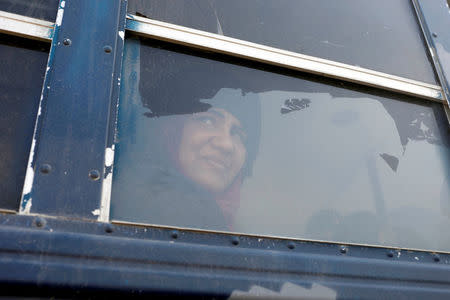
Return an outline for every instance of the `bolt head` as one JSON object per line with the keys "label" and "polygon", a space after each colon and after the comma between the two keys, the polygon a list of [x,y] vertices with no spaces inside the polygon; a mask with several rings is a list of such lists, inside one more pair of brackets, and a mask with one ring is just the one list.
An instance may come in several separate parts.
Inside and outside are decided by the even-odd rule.
{"label": "bolt head", "polygon": [[105,228],[105,232],[110,233],[112,233],[114,230],[114,228],[112,224],[106,224]]}
{"label": "bolt head", "polygon": [[178,231],[177,230],[173,230],[171,233],[171,237],[174,239],[177,239],[179,235]]}
{"label": "bolt head", "polygon": [[40,168],[40,172],[43,174],[47,174],[50,173],[52,168],[51,169],[51,165],[47,164],[42,164]]}
{"label": "bolt head", "polygon": [[36,226],[39,227],[44,227],[46,225],[46,221],[45,219],[41,217],[37,217],[35,221]]}
{"label": "bolt head", "polygon": [[94,169],[95,170],[91,170],[89,173],[89,176],[91,180],[95,181],[99,179],[100,177],[100,173],[99,171]]}

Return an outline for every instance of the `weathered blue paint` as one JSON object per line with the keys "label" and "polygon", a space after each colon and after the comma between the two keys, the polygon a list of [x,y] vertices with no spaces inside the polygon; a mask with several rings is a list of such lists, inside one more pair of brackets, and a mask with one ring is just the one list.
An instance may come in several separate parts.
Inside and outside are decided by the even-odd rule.
{"label": "weathered blue paint", "polygon": [[263,288],[267,296],[299,296],[300,291],[309,291],[320,286],[338,298],[367,299],[411,299],[448,298],[450,294],[450,255],[441,253],[439,262],[432,253],[416,251],[393,251],[393,257],[386,255],[389,249],[347,245],[348,250],[344,255],[340,250],[340,244],[293,241],[294,249],[288,247],[288,241],[280,239],[240,236],[238,245],[232,244],[232,235],[216,233],[203,233],[179,230],[175,239],[171,229],[114,225],[108,234],[105,229],[110,224],[62,220],[52,218],[42,219],[39,227],[35,216],[0,215],[0,286],[8,286],[1,294],[12,290],[15,295],[79,295],[94,293],[104,296],[108,293],[124,292],[130,296],[157,293],[175,294],[179,296],[197,295],[226,297],[235,293]]}
{"label": "weathered blue paint", "polygon": [[[343,254],[339,244],[301,241],[262,237],[240,236],[237,245],[233,243],[235,236],[231,234],[200,232],[179,229],[175,235],[172,229],[115,225],[47,217],[38,224],[36,216],[7,215],[0,213],[0,277],[1,295],[66,296],[98,295],[103,297],[123,293],[127,296],[158,293],[182,296],[210,296],[226,298],[235,291],[247,292],[253,287],[261,287],[274,293],[269,296],[290,296],[281,292],[286,284],[299,290],[311,290],[315,284],[335,292],[338,298],[446,299],[450,297],[450,255],[427,252],[347,245]],[[101,181],[111,172],[104,162],[105,149],[113,146],[123,41],[118,32],[123,31],[126,2],[117,0],[65,0],[62,12],[61,26],[56,26],[35,134],[35,144],[30,161],[34,176],[30,192],[23,196],[22,213],[32,198],[31,213],[97,219],[91,212],[99,208],[102,189]],[[88,174],[93,168],[103,173],[98,181],[89,180]],[[38,174],[40,165],[45,163],[52,165],[50,174]],[[450,63],[442,58],[438,63],[448,72]],[[102,49],[106,45],[112,46],[112,52],[108,54]],[[65,46],[62,41],[68,37],[72,42],[70,46]],[[446,26],[441,33],[436,29],[438,39],[445,34]]]}
{"label": "weathered blue paint", "polygon": [[55,25],[52,31],[52,43],[49,54],[45,76],[42,88],[38,112],[36,123],[33,135],[33,140],[30,152],[25,182],[19,210],[23,213],[28,213],[32,205],[32,196],[34,176],[36,171],[36,158],[35,154],[36,150],[36,141],[39,140],[39,136],[43,120],[43,116],[42,111],[45,110],[49,89],[45,88],[50,84],[50,70],[52,69],[56,46],[59,37],[60,25],[64,14],[65,0],[61,0],[58,7],[57,14],[58,21]]}
{"label": "weathered blue paint", "polygon": [[412,0],[427,43],[430,50],[430,54],[442,87],[444,91],[446,100],[450,105],[450,36],[448,33],[448,28],[450,28],[450,9],[447,0],[437,0],[433,1],[425,0]]}
{"label": "weathered blue paint", "polygon": [[[89,176],[90,170],[96,170],[102,174],[104,170],[104,157],[110,126],[111,102],[117,98],[117,79],[119,75],[123,40],[117,31],[124,31],[126,1],[114,0],[66,0],[61,2],[55,24],[56,28],[42,96],[41,115],[36,126],[34,155],[31,165],[34,175],[31,193],[24,193],[21,211],[26,212],[97,219],[93,212],[99,209],[103,177],[93,181]],[[43,164],[50,164],[52,171],[48,174],[39,174],[39,167]],[[105,46],[111,47],[110,54],[104,50]],[[63,42],[70,38],[70,44]],[[31,208],[29,203],[32,198]]]}

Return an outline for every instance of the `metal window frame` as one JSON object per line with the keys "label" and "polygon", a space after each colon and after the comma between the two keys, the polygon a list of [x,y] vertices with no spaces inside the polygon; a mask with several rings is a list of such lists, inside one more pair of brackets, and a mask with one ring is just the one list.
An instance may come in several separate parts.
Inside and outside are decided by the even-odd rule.
{"label": "metal window frame", "polygon": [[439,86],[359,67],[306,55],[224,36],[199,30],[128,14],[127,18],[126,29],[140,35],[177,44],[224,54],[249,60],[299,71],[320,75],[326,77],[378,88],[414,96],[421,98],[445,103],[442,88]]}
{"label": "metal window frame", "polygon": [[[292,70],[299,71],[367,86],[390,91],[400,94],[414,96],[425,101],[435,101],[443,104],[443,108],[447,113],[448,103],[444,89],[440,86],[389,74],[307,55],[254,43],[204,31],[138,16],[127,13],[125,30],[141,36],[193,48],[245,59],[249,61],[259,62]],[[102,207],[98,221],[110,221],[116,224],[126,224],[144,226],[156,226],[152,224],[142,224],[134,222],[118,220],[109,220],[110,211],[111,177],[103,185]],[[114,156],[114,147],[112,146],[105,155],[105,161],[111,162],[104,167],[111,167]],[[431,250],[413,249],[424,251],[433,251]],[[376,247],[378,245],[370,245]]]}
{"label": "metal window frame", "polygon": [[450,48],[450,40],[446,38],[445,39],[447,31],[442,28],[450,28],[450,8],[447,0],[439,0],[433,2],[421,0],[411,0],[412,2],[428,48],[429,53],[431,57],[443,91],[444,96],[447,100],[447,103],[450,103],[450,76],[449,55],[446,49]]}
{"label": "metal window frame", "polygon": [[54,23],[47,21],[20,15],[3,11],[0,11],[0,32],[15,35],[22,37],[28,38],[35,39],[47,42],[51,42],[53,38],[54,30]]}
{"label": "metal window frame", "polygon": [[[130,16],[125,20],[126,0],[62,0],[52,33],[38,34],[31,28],[43,28],[41,21],[21,22],[27,17],[14,19],[16,26],[1,28],[2,32],[49,41],[53,39],[33,142],[20,214],[0,211],[0,286],[5,287],[0,294],[10,291],[16,295],[43,295],[48,296],[124,294],[172,294],[180,296],[196,296],[227,297],[241,287],[252,288],[261,296],[280,297],[293,295],[283,293],[283,283],[289,282],[310,291],[315,283],[338,291],[338,297],[351,298],[403,297],[422,299],[428,297],[448,298],[450,294],[450,254],[370,246],[296,240],[271,237],[249,236],[230,233],[108,223],[107,210],[112,169],[110,163],[113,150],[124,30],[136,31],[150,22],[151,32],[141,33],[155,38],[284,67],[416,96],[425,100],[444,102],[445,95],[440,87],[382,73],[214,35],[156,21],[143,21]],[[87,37],[89,47],[105,50],[104,46],[111,45],[109,62],[114,61],[114,68],[99,71],[95,77],[100,84],[88,87],[90,91],[107,88],[109,93],[98,94],[100,99],[79,99],[77,78],[86,77],[86,68],[67,73],[68,61],[86,46],[74,37]],[[56,139],[68,133],[68,125],[72,135],[63,141],[71,150],[70,161],[59,159],[50,162],[55,173],[39,174],[39,167],[55,155],[54,149],[62,149],[62,143]],[[95,12],[106,11],[97,3],[111,7],[120,3],[120,13],[117,8],[100,22],[95,24]],[[60,116],[65,107],[75,108],[74,114],[87,119],[67,118]],[[84,107],[76,107],[77,103],[93,104],[98,105],[92,115],[84,115]],[[99,170],[100,178],[91,182],[86,173],[92,169]],[[83,17],[76,8],[77,4],[93,10]],[[99,132],[86,130],[86,119],[90,120],[87,128],[101,124]],[[103,61],[105,54],[100,50],[93,62]],[[200,43],[183,39],[186,31]],[[249,58],[242,49],[254,51],[258,54]],[[75,137],[83,133],[85,141],[80,145]],[[243,290],[239,297],[256,296]],[[87,34],[93,25],[97,31],[94,35]],[[89,159],[80,163],[87,150]],[[330,65],[334,72],[322,70]],[[32,197],[34,205],[26,207]],[[65,182],[57,178],[67,176]]]}

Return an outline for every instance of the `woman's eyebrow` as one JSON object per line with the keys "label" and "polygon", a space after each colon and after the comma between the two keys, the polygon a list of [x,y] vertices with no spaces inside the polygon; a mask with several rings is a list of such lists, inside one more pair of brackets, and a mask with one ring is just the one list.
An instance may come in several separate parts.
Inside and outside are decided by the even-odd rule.
{"label": "woman's eyebrow", "polygon": [[[221,111],[216,109],[212,109],[206,112],[214,114],[217,117],[221,119],[226,119],[226,118],[225,114]],[[243,129],[243,127],[240,121],[232,114],[227,111],[227,114],[231,115],[236,121],[236,125],[234,125],[238,128]]]}
{"label": "woman's eyebrow", "polygon": [[220,119],[225,119],[225,115],[221,112],[214,109],[210,110],[206,112],[209,113],[213,114],[217,117],[222,118]]}

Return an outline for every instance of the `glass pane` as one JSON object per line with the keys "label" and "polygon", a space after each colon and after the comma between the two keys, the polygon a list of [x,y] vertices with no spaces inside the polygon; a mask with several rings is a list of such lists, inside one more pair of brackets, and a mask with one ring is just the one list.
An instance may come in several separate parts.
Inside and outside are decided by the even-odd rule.
{"label": "glass pane", "polygon": [[41,19],[53,22],[55,20],[57,12],[59,0],[0,0],[0,10],[22,15],[35,18]]}
{"label": "glass pane", "polygon": [[434,74],[410,0],[401,0],[397,1],[385,0],[374,1],[370,0],[295,0],[196,0],[192,1],[176,0],[129,0],[128,11],[133,14],[228,36],[274,47],[363,67],[391,74],[431,83],[437,82]]}
{"label": "glass pane", "polygon": [[35,122],[47,60],[49,48],[48,44],[34,41],[24,40],[16,37],[5,35],[0,35],[0,106],[0,189],[2,197],[0,197],[0,208],[6,209],[17,210],[19,205],[31,144]]}
{"label": "glass pane", "polygon": [[449,126],[441,104],[297,73],[288,74],[259,65],[249,65],[217,55],[208,56],[174,46],[131,38],[126,43],[122,79],[112,196],[111,219],[134,222],[297,238],[441,250],[450,250],[450,237],[439,229],[450,227],[449,150]]}

